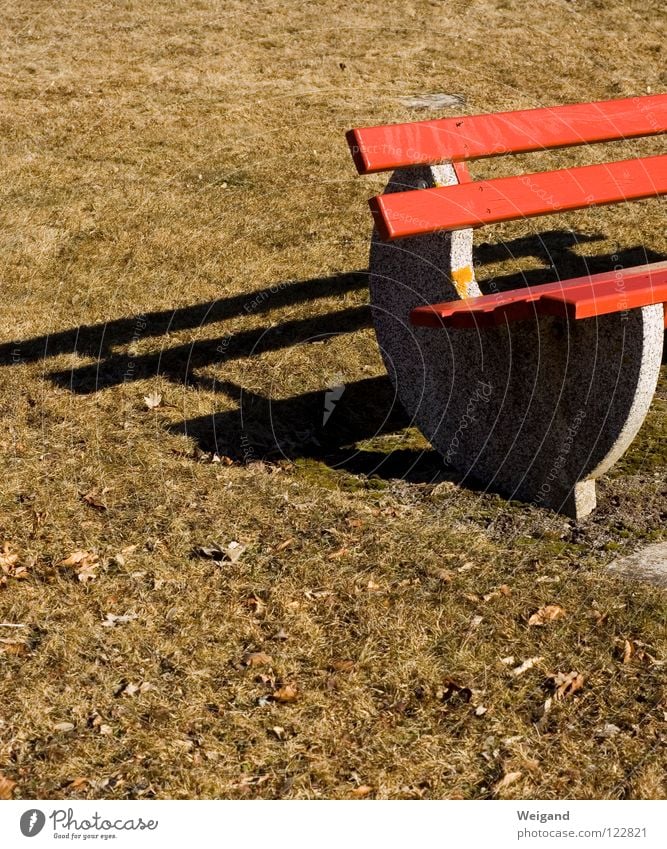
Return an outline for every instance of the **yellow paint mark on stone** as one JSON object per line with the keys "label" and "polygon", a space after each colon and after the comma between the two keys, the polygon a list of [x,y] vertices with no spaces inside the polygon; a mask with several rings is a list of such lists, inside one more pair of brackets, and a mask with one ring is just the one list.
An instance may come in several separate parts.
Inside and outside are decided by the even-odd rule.
{"label": "yellow paint mark on stone", "polygon": [[452,271],[452,281],[459,297],[464,298],[469,297],[469,289],[470,285],[473,281],[473,268],[469,265]]}

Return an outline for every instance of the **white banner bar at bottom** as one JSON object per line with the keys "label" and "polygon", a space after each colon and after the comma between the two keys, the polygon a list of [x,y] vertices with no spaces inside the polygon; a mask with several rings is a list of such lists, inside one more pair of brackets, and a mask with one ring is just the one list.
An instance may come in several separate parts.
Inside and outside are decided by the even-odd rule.
{"label": "white banner bar at bottom", "polygon": [[465,847],[590,847],[661,849],[667,847],[667,801],[646,801],[312,801],[47,801],[27,800],[0,803],[0,848],[5,849],[82,845],[126,849],[133,847],[230,847],[248,849],[352,849],[377,846],[386,849]]}

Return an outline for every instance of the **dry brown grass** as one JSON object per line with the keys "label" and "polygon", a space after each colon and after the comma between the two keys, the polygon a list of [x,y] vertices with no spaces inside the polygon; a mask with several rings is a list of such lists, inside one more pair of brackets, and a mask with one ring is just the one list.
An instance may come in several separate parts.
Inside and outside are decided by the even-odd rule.
{"label": "dry brown grass", "polygon": [[[440,91],[465,94],[470,112],[637,94],[664,88],[664,20],[659,3],[546,2],[350,3],[126,2],[102,5],[73,2],[2,4],[2,365],[0,369],[3,465],[0,517],[6,575],[0,594],[0,622],[24,623],[22,630],[1,627],[0,706],[0,774],[15,782],[14,797],[533,797],[664,797],[666,789],[665,599],[658,591],[609,579],[603,567],[616,553],[665,536],[665,381],[647,423],[624,462],[602,482],[600,511],[581,529],[549,513],[457,487],[439,475],[437,461],[414,431],[379,430],[388,397],[365,306],[364,273],[369,225],[365,199],[381,181],[355,179],[341,133],[350,126],[420,117],[398,104],[401,96]],[[490,274],[545,267],[534,233],[553,230],[545,242],[566,268],[596,255],[602,268],[614,252],[638,261],[667,251],[657,202],[649,202],[484,231],[479,256]],[[481,165],[477,174],[591,161],[660,148],[653,140]],[[545,708],[554,675],[575,670],[584,675],[584,687]],[[193,555],[197,548],[235,540],[247,547],[236,564]],[[88,583],[59,562],[78,549],[100,558]],[[324,390],[340,374],[347,390],[323,428]],[[547,603],[561,604],[567,614],[543,627],[528,627],[528,616]],[[514,678],[508,658],[543,658]],[[518,259],[503,266],[500,239],[510,240]],[[164,403],[149,412],[142,398],[160,392]],[[212,462],[214,412],[218,452],[234,461]],[[245,664],[253,651],[270,655],[260,667]],[[106,614],[137,616],[104,628]],[[521,776],[502,790],[497,782],[514,771]]]}

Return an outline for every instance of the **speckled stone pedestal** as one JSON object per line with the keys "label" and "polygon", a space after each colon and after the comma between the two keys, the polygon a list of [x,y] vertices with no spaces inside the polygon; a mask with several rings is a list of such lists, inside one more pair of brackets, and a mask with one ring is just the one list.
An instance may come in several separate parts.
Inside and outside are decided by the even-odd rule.
{"label": "speckled stone pedestal", "polygon": [[[511,498],[546,506],[579,520],[595,508],[595,480],[621,456],[634,438],[650,406],[660,370],[664,330],[662,304],[575,322],[545,316],[486,330],[415,328],[409,324],[409,312],[415,306],[481,294],[472,270],[472,230],[383,242],[374,232],[370,260],[371,307],[377,338],[389,376],[407,413],[462,479]],[[398,170],[392,176],[386,191],[398,191],[457,182],[455,171],[450,165]]]}

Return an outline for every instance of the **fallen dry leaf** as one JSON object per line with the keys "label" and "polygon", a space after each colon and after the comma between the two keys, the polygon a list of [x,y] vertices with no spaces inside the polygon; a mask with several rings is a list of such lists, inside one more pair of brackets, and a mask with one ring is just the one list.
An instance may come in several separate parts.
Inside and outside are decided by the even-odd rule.
{"label": "fallen dry leaf", "polygon": [[231,541],[225,550],[225,555],[231,563],[237,563],[247,548],[237,541]]}
{"label": "fallen dry leaf", "polygon": [[135,684],[131,682],[126,682],[116,691],[116,695],[124,695],[130,697],[137,693],[140,689],[139,685]]}
{"label": "fallen dry leaf", "polygon": [[263,652],[254,652],[245,656],[243,660],[244,665],[248,667],[269,666],[273,664],[273,659],[271,655]]}
{"label": "fallen dry leaf", "polygon": [[538,663],[544,659],[540,656],[536,656],[528,659],[518,666],[512,669],[512,675],[516,677],[521,675],[532,668]]}
{"label": "fallen dry leaf", "polygon": [[220,562],[226,560],[234,564],[239,561],[247,547],[236,541],[231,541],[226,547],[214,542],[211,546],[200,546],[195,550],[198,555]]}
{"label": "fallen dry leaf", "polygon": [[436,690],[436,697],[439,701],[448,702],[454,699],[460,699],[466,703],[471,700],[473,693],[471,689],[458,683],[451,679],[445,679],[443,685]]}
{"label": "fallen dry leaf", "polygon": [[557,620],[564,617],[566,613],[565,609],[561,606],[557,604],[549,604],[540,608],[529,617],[528,624],[530,626],[543,626],[549,622]]}
{"label": "fallen dry leaf", "polygon": [[626,639],[622,641],[622,660],[623,664],[627,664],[633,661],[655,663],[655,658],[646,651],[646,644],[639,640],[630,640]]}
{"label": "fallen dry leaf", "polygon": [[0,640],[0,651],[7,655],[22,656],[28,654],[29,650],[28,644],[24,641],[15,640],[4,638]]}
{"label": "fallen dry leaf", "polygon": [[119,624],[126,624],[137,619],[139,617],[135,614],[117,615],[107,612],[105,620],[101,623],[103,627],[114,627]]}
{"label": "fallen dry leaf", "polygon": [[487,602],[495,598],[504,596],[508,596],[512,593],[510,587],[506,584],[502,584],[497,588],[488,593],[483,596],[483,601]]}
{"label": "fallen dry leaf", "polygon": [[517,781],[522,777],[522,773],[519,771],[513,771],[515,772],[510,772],[505,775],[495,784],[493,789],[495,793],[497,793],[502,790],[506,788]]}
{"label": "fallen dry leaf", "polygon": [[95,557],[92,553],[84,550],[78,550],[71,553],[67,558],[63,559],[59,562],[59,565],[64,566],[76,566],[89,559]]}
{"label": "fallen dry leaf", "polygon": [[330,597],[334,595],[334,592],[330,590],[317,589],[315,590],[304,590],[303,592],[304,596],[310,600],[316,600],[325,599]]}
{"label": "fallen dry leaf", "polygon": [[274,700],[280,703],[290,703],[296,700],[298,695],[298,692],[296,688],[289,685],[284,686],[279,688],[272,693],[272,696]]}
{"label": "fallen dry leaf", "polygon": [[347,518],[346,523],[349,527],[356,528],[360,528],[364,526],[364,521],[360,519],[356,518]]}
{"label": "fallen dry leaf", "polygon": [[12,572],[19,559],[19,555],[13,552],[10,544],[5,541],[0,549],[0,569],[6,574]]}
{"label": "fallen dry leaf", "polygon": [[147,409],[151,410],[157,408],[162,402],[162,395],[154,391],[148,395],[144,397],[144,401]]}
{"label": "fallen dry leaf", "polygon": [[99,558],[96,553],[83,550],[78,550],[73,552],[66,558],[60,561],[58,565],[60,566],[78,569],[77,576],[79,581],[84,583],[98,577],[95,571],[99,566]]}
{"label": "fallen dry leaf", "polygon": [[430,572],[431,576],[445,583],[451,583],[453,579],[454,575],[452,571],[447,569],[437,569]]}
{"label": "fallen dry leaf", "polygon": [[349,672],[354,668],[355,664],[354,660],[346,659],[341,659],[339,660],[335,660],[331,662],[330,667],[333,671],[340,672]]}
{"label": "fallen dry leaf", "polygon": [[630,662],[635,653],[635,649],[633,643],[629,640],[624,640],[623,663],[626,664]]}
{"label": "fallen dry leaf", "polygon": [[263,613],[266,606],[263,600],[254,594],[244,600],[244,604],[253,610],[253,611],[257,617],[261,617]]}
{"label": "fallen dry leaf", "polygon": [[583,676],[575,670],[568,673],[558,673],[552,677],[553,683],[555,690],[554,698],[559,701],[576,692],[582,688],[585,680]]}
{"label": "fallen dry leaf", "polygon": [[82,500],[87,504],[96,510],[103,511],[107,510],[107,505],[103,499],[104,495],[109,491],[109,487],[105,487],[100,494],[96,489],[91,490],[82,496]]}
{"label": "fallen dry leaf", "polygon": [[211,463],[219,463],[223,465],[228,467],[234,465],[234,461],[230,457],[226,455],[219,455],[214,453],[211,458]]}
{"label": "fallen dry leaf", "polygon": [[0,800],[10,800],[12,797],[14,789],[18,784],[14,781],[1,774],[0,775]]}
{"label": "fallen dry leaf", "polygon": [[365,798],[373,792],[373,788],[368,785],[360,785],[352,790],[352,796],[356,798]]}
{"label": "fallen dry leaf", "polygon": [[77,573],[77,578],[80,582],[85,583],[89,581],[93,580],[97,578],[97,574],[95,571],[95,563],[90,565],[86,565],[82,570]]}

